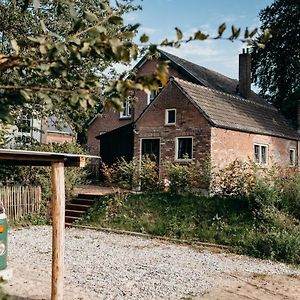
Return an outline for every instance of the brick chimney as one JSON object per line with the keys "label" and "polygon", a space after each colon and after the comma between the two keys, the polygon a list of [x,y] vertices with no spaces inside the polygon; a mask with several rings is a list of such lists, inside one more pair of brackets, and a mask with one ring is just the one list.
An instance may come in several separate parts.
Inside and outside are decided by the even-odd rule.
{"label": "brick chimney", "polygon": [[297,126],[298,124],[297,128],[298,126],[297,130],[299,135],[300,135],[300,100],[298,100],[297,113]]}
{"label": "brick chimney", "polygon": [[239,92],[240,96],[244,98],[249,99],[251,94],[251,54],[249,53],[249,49],[246,49],[248,50],[243,49],[243,53],[239,55]]}

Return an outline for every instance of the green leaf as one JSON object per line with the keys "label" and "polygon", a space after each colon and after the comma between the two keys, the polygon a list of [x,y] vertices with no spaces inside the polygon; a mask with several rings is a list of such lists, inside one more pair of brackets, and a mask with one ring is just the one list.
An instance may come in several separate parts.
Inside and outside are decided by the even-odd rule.
{"label": "green leaf", "polygon": [[199,30],[200,31],[197,31],[194,35],[194,39],[197,40],[205,40],[210,36],[203,33]]}
{"label": "green leaf", "polygon": [[247,26],[244,33],[244,37],[245,39],[249,38],[249,31]]}
{"label": "green leaf", "polygon": [[231,30],[232,28],[232,37],[231,35],[230,39],[234,40],[232,39],[237,39],[239,37],[241,29],[239,28],[234,27],[236,26],[232,26]]}
{"label": "green leaf", "polygon": [[12,40],[11,41],[11,45],[14,51],[15,51],[15,55],[18,56],[19,54],[19,52],[20,48],[15,39],[14,39]]}
{"label": "green leaf", "polygon": [[143,34],[140,38],[140,42],[143,43],[147,43],[149,40],[149,36],[145,34]]}
{"label": "green leaf", "polygon": [[249,37],[251,38],[258,32],[258,28],[255,28],[254,30],[249,33]]}
{"label": "green leaf", "polygon": [[123,18],[118,16],[111,16],[108,20],[108,22],[112,24],[119,25],[123,24]]}
{"label": "green leaf", "polygon": [[227,28],[226,23],[222,23],[219,27],[218,29],[218,33],[219,37],[222,37],[223,34],[226,29]]}
{"label": "green leaf", "polygon": [[44,33],[47,33],[48,31],[48,30],[43,20],[40,21],[41,27]]}
{"label": "green leaf", "polygon": [[95,14],[88,11],[85,11],[84,16],[85,19],[89,22],[93,23],[98,21],[98,19],[96,15]]}
{"label": "green leaf", "polygon": [[20,90],[20,94],[26,101],[30,100],[30,95],[24,90]]}
{"label": "green leaf", "polygon": [[37,10],[38,9],[40,5],[40,1],[38,0],[33,0],[33,5],[35,10],[36,9]]}
{"label": "green leaf", "polygon": [[181,30],[179,28],[175,27],[176,32],[177,36],[177,39],[180,40],[183,38],[183,34]]}

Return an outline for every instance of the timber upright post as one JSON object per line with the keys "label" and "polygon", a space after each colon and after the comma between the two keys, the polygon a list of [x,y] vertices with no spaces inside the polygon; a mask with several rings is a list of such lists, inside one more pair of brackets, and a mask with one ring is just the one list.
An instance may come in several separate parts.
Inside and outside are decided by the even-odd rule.
{"label": "timber upright post", "polygon": [[52,197],[52,227],[53,225],[52,234],[52,279],[51,300],[63,300],[64,262],[64,248],[65,240],[64,242],[65,219],[65,193],[64,170],[64,162],[59,161],[57,162],[52,162],[51,165]]}

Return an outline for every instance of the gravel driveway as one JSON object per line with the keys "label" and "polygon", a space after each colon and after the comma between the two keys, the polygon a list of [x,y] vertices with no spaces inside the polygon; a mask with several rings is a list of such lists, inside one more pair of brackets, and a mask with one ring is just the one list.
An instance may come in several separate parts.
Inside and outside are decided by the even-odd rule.
{"label": "gravel driveway", "polygon": [[[98,231],[75,229],[66,229],[65,284],[65,299],[177,299],[199,297],[206,292],[223,285],[233,279],[232,274],[244,276],[249,276],[254,273],[259,274],[290,274],[295,271],[284,265],[226,253],[216,253],[206,250],[198,250],[188,246],[183,246],[156,240],[151,240],[138,237],[108,233]],[[51,226],[36,226],[28,229],[14,230],[9,233],[9,265],[13,268],[14,276],[12,280],[4,286],[11,295],[22,297],[17,299],[50,299],[51,253]]]}

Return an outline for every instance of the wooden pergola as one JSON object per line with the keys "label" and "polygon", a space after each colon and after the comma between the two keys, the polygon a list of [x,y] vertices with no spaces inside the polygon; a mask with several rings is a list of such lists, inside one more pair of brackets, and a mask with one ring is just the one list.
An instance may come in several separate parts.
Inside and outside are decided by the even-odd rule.
{"label": "wooden pergola", "polygon": [[84,167],[87,158],[100,158],[97,156],[47,152],[28,151],[5,149],[0,149],[0,166],[5,165],[9,165],[14,166],[18,165],[27,166],[51,166],[52,198],[52,268],[52,277],[51,300],[63,300],[63,289],[64,267],[64,249],[65,243],[64,239],[65,221],[65,192],[64,169],[65,166],[74,167]]}

